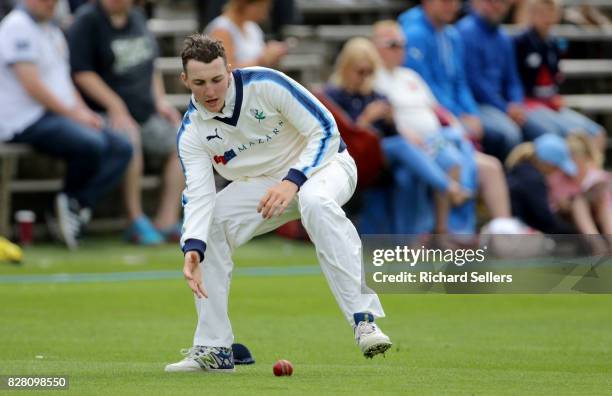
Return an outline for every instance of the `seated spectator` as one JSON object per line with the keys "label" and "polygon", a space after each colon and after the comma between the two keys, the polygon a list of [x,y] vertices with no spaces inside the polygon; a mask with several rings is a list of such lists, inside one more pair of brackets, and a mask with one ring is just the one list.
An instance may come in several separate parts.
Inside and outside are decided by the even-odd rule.
{"label": "seated spectator", "polygon": [[287,53],[288,48],[285,43],[276,41],[265,42],[263,32],[257,23],[263,22],[268,18],[271,0],[230,0],[224,10],[223,14],[211,21],[205,30],[205,34],[223,42],[227,54],[228,64],[235,68],[251,66],[258,66],[275,67],[283,56]]}
{"label": "seated spectator", "polygon": [[603,151],[606,143],[606,133],[602,126],[594,122],[585,116],[565,106],[563,98],[559,93],[559,88],[562,78],[559,68],[559,62],[562,54],[556,38],[551,35],[551,29],[558,22],[560,10],[556,0],[528,0],[529,24],[527,30],[514,38],[514,43],[518,68],[526,97],[526,106],[539,115],[536,119],[545,119],[550,132],[565,136],[571,133],[588,133],[594,140],[597,146]]}
{"label": "seated spectator", "polygon": [[115,187],[121,180],[132,155],[132,148],[128,139],[103,127],[102,119],[86,106],[73,84],[70,75],[68,47],[63,34],[51,21],[56,3],[43,0],[23,0],[23,7],[17,7],[0,22],[0,116],[0,141],[29,144],[39,151],[67,161],[67,170],[62,191],[55,198],[54,207],[57,218],[59,235],[64,243],[72,249],[77,247],[81,223],[81,212],[88,212],[105,193]]}
{"label": "seated spectator", "polygon": [[573,159],[577,166],[577,173],[575,177],[571,178],[561,172],[556,172],[549,176],[547,181],[550,188],[550,198],[553,209],[569,217],[581,233],[591,235],[601,234],[608,239],[607,244],[612,248],[612,213],[610,188],[612,180],[610,173],[602,169],[602,157],[600,152],[588,138],[581,134],[569,135],[566,141]]}
{"label": "seated spectator", "polygon": [[[373,26],[373,41],[383,62],[384,67],[380,68],[376,76],[374,88],[379,92],[387,96],[393,108],[394,120],[399,131],[409,131],[428,143],[427,151],[450,145],[455,151],[454,155],[459,156],[461,164],[461,185],[475,191],[479,188],[492,218],[507,218],[511,216],[508,191],[501,163],[494,157],[475,151],[472,144],[465,136],[462,125],[454,116],[441,108],[426,84],[418,74],[412,70],[401,66],[404,58],[405,39],[398,24],[394,21],[380,21]],[[449,125],[443,126],[438,115],[441,111],[446,113]],[[473,209],[470,216],[475,217]],[[455,219],[451,215],[451,222]]]}
{"label": "seated spectator", "polygon": [[516,145],[524,139],[531,140],[548,132],[551,128],[546,121],[524,106],[524,94],[518,73],[512,40],[500,24],[508,11],[510,0],[472,0],[472,12],[457,23],[457,27],[465,43],[467,76],[470,87],[480,107],[483,124],[496,124],[503,129],[506,139]]}
{"label": "seated spectator", "polygon": [[[130,224],[126,237],[132,242],[147,245],[155,245],[167,240],[177,240],[180,234],[179,212],[180,208],[180,197],[184,184],[175,147],[176,132],[181,121],[181,116],[165,99],[165,93],[161,74],[154,70],[154,61],[158,52],[156,41],[147,28],[145,16],[138,8],[132,7],[132,0],[101,0],[80,6],[68,34],[71,51],[75,56],[71,57],[72,71],[77,85],[89,100],[94,109],[105,114],[106,121],[116,130],[120,131],[130,138],[135,148],[135,155],[129,167],[124,188],[125,198]],[[153,224],[143,212],[141,200],[141,186],[144,166],[143,151],[165,162],[162,172],[163,187],[158,211]]]}
{"label": "seated spectator", "polygon": [[480,142],[485,152],[503,160],[512,147],[518,142],[513,133],[507,131],[504,125],[482,119],[467,81],[465,66],[464,51],[462,39],[454,27],[450,25],[456,18],[460,4],[458,0],[423,0],[422,5],[414,7],[400,15],[398,20],[407,39],[404,65],[416,71],[425,81],[439,103],[459,119],[471,138]]}
{"label": "seated spectator", "polygon": [[[371,128],[379,133],[382,139],[382,148],[391,168],[397,183],[406,184],[404,180],[397,180],[399,173],[394,168],[409,170],[429,184],[435,190],[436,214],[436,223],[434,231],[438,233],[447,233],[448,211],[451,203],[459,205],[470,197],[470,193],[461,187],[458,182],[458,169],[461,165],[461,156],[454,151],[452,156],[448,153],[450,146],[442,153],[435,153],[433,158],[425,153],[426,148],[419,148],[419,137],[407,131],[405,135],[399,135],[394,123],[392,109],[385,97],[372,90],[373,76],[381,62],[375,48],[369,40],[362,38],[354,38],[347,42],[338,56],[331,84],[326,87],[325,94],[342,108],[354,122],[363,127]],[[450,174],[456,175],[455,180]]]}
{"label": "seated spectator", "polygon": [[546,179],[555,172],[560,171],[570,177],[576,176],[577,172],[576,164],[572,159],[566,142],[559,136],[552,134],[546,134],[537,138],[531,143],[524,143],[518,146],[511,152],[506,161],[508,184],[510,192],[513,215],[517,217],[529,226],[545,233],[552,234],[574,234],[577,230],[573,225],[567,222],[555,212],[549,201],[549,188]]}

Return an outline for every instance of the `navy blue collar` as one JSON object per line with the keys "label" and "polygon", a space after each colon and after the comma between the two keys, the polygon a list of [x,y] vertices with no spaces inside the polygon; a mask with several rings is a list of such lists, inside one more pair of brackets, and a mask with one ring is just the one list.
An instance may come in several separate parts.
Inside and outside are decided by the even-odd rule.
{"label": "navy blue collar", "polygon": [[236,93],[235,97],[235,101],[233,113],[231,118],[224,118],[217,116],[213,118],[216,120],[232,126],[236,126],[240,115],[243,98],[243,86],[242,77],[240,71],[237,69],[232,72],[234,80]]}

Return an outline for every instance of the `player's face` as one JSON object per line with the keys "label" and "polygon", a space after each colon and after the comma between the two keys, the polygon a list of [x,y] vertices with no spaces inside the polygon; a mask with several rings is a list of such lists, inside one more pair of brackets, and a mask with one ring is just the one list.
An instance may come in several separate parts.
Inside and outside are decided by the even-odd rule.
{"label": "player's face", "polygon": [[211,112],[220,112],[224,106],[226,94],[230,83],[230,67],[226,65],[223,58],[219,57],[208,64],[194,60],[189,60],[186,66],[186,72],[181,73],[181,78],[186,87],[191,90],[197,102]]}
{"label": "player's face", "polygon": [[376,33],[373,41],[386,67],[393,68],[400,66],[403,63],[405,50],[405,40],[401,31],[395,28],[389,28],[381,29]]}

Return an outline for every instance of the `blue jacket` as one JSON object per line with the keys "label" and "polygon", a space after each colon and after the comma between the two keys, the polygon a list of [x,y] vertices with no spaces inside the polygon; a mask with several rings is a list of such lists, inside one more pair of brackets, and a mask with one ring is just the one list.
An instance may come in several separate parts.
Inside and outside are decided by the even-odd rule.
{"label": "blue jacket", "polygon": [[427,83],[438,101],[447,109],[457,116],[464,114],[478,114],[478,108],[466,79],[466,74],[464,66],[464,48],[461,37],[454,27],[448,25],[439,31],[435,29],[425,14],[421,6],[417,6],[401,14],[398,19],[407,40],[406,54],[404,65],[418,72]]}
{"label": "blue jacket", "polygon": [[524,97],[522,86],[518,73],[512,40],[506,32],[498,26],[493,26],[476,14],[472,13],[457,22],[457,27],[465,43],[466,61],[465,65],[469,84],[477,102],[494,106],[505,113],[509,103],[519,103],[523,101]]}

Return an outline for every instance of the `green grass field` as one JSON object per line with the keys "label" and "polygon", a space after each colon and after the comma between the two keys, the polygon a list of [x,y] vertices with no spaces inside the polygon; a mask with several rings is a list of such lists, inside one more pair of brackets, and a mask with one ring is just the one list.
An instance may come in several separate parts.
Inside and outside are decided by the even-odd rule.
{"label": "green grass field", "polygon": [[[612,295],[381,295],[388,317],[378,322],[395,343],[384,359],[365,360],[354,343],[351,328],[345,323],[322,275],[317,273],[315,253],[309,244],[291,243],[271,237],[256,240],[237,251],[230,306],[236,340],[248,345],[258,362],[252,366],[239,366],[234,375],[178,374],[170,375],[163,372],[164,365],[180,359],[179,349],[190,346],[195,323],[193,298],[180,276],[182,257],[175,245],[149,249],[127,246],[117,240],[104,239],[86,243],[80,251],[70,254],[58,247],[40,246],[26,250],[26,261],[21,267],[0,264],[0,374],[69,374],[71,394],[146,395],[261,394],[348,394],[483,395],[564,394],[589,395],[612,394]],[[271,365],[281,357],[294,362],[294,376],[274,378]]]}

